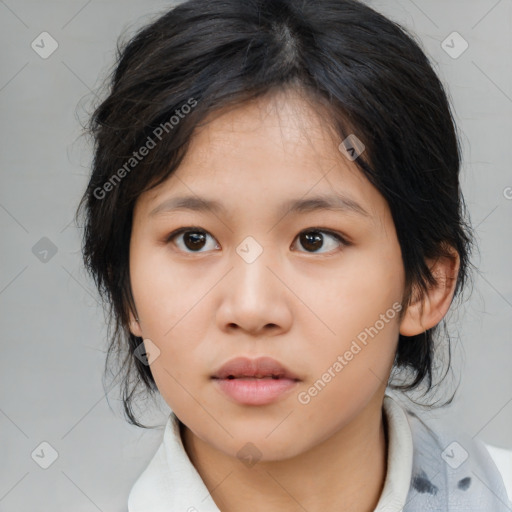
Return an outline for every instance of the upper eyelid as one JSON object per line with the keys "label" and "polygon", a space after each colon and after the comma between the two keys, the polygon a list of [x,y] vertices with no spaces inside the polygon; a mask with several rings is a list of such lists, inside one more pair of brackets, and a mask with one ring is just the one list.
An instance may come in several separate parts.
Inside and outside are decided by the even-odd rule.
{"label": "upper eyelid", "polygon": [[[168,234],[168,239],[188,231],[192,232],[196,231],[205,233],[215,238],[209,231],[203,228],[194,226],[186,226],[188,227],[179,228],[175,230]],[[321,232],[329,234],[334,236],[338,236],[345,239],[345,236],[338,232],[334,230],[327,228],[312,226],[299,231],[298,235],[299,234],[307,232]]]}

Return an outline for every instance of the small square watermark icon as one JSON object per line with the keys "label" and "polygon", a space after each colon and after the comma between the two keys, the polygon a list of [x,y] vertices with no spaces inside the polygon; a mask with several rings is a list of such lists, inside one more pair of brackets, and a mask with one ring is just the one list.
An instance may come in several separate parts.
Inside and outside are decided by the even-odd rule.
{"label": "small square watermark icon", "polygon": [[32,41],[31,46],[34,51],[43,59],[49,58],[55,51],[58,47],[58,43],[49,33],[44,31],[40,34]]}
{"label": "small square watermark icon", "polygon": [[57,247],[50,239],[46,237],[42,237],[32,248],[32,252],[42,263],[46,263],[51,260],[57,252]]}
{"label": "small square watermark icon", "polygon": [[468,42],[466,41],[460,33],[454,31],[446,37],[446,39],[442,41],[441,46],[444,51],[453,59],[457,59],[466,51],[469,46]]}
{"label": "small square watermark icon", "polygon": [[353,161],[359,157],[365,150],[365,146],[361,140],[354,134],[351,134],[339,144],[338,148],[341,153],[345,155],[348,160]]}
{"label": "small square watermark icon", "polygon": [[246,263],[252,263],[262,254],[263,250],[262,246],[251,236],[248,236],[238,245],[236,250],[237,254],[243,258]]}
{"label": "small square watermark icon", "polygon": [[160,350],[156,345],[151,339],[147,338],[148,339],[144,339],[144,342],[139,344],[134,351],[134,355],[146,366],[150,365],[158,358],[160,354]]}
{"label": "small square watermark icon", "polygon": [[32,459],[43,469],[47,469],[56,461],[58,457],[58,453],[48,442],[44,441],[35,448],[31,454]]}
{"label": "small square watermark icon", "polygon": [[442,452],[441,456],[446,463],[453,469],[457,469],[459,467],[468,459],[469,455],[468,453],[458,442],[454,441]]}
{"label": "small square watermark icon", "polygon": [[237,458],[249,468],[253,467],[261,458],[262,454],[260,450],[251,442],[247,442],[237,453]]}

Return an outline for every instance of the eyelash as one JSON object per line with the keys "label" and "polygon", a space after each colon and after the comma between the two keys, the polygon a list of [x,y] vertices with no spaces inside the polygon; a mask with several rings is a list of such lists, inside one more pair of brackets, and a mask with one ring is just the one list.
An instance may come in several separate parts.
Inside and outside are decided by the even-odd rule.
{"label": "eyelash", "polygon": [[[294,240],[298,238],[301,234],[308,233],[322,233],[331,236],[339,242],[342,247],[347,247],[351,245],[351,243],[338,233],[334,231],[329,230],[318,227],[310,227],[300,232]],[[165,237],[165,243],[171,243],[173,239],[182,234],[189,232],[206,234],[214,238],[210,233],[199,227],[190,226],[177,229]],[[334,251],[330,251],[326,253],[306,251],[296,251],[298,252],[302,252],[306,254],[316,254],[320,256],[328,256],[337,252],[336,250]],[[185,254],[200,254],[208,251],[191,251],[189,252],[185,252]]]}

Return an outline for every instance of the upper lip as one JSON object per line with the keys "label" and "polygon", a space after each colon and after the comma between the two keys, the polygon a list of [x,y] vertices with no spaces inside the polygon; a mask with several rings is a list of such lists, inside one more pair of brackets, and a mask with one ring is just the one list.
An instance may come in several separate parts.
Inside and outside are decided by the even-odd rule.
{"label": "upper lip", "polygon": [[236,378],[245,377],[270,377],[287,378],[293,380],[300,380],[297,376],[276,360],[270,357],[260,357],[253,359],[245,357],[238,357],[230,360],[220,367],[212,376],[212,378],[221,379],[232,377]]}

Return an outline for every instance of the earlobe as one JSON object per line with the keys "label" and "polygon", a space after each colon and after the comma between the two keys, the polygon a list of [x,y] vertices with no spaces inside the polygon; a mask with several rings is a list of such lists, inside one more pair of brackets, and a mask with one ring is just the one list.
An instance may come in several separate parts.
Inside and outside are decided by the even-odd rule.
{"label": "earlobe", "polygon": [[142,331],[139,323],[139,319],[135,317],[135,316],[130,310],[129,316],[130,320],[129,321],[129,325],[130,331],[133,335],[138,337],[142,337]]}
{"label": "earlobe", "polygon": [[412,336],[420,334],[440,323],[448,311],[454,295],[460,263],[460,259],[458,253],[454,250],[450,249],[451,256],[442,256],[435,260],[426,260],[433,275],[436,280],[436,284],[430,287],[427,292],[420,296],[418,295],[407,308],[403,316],[400,326],[400,334],[404,336]]}

